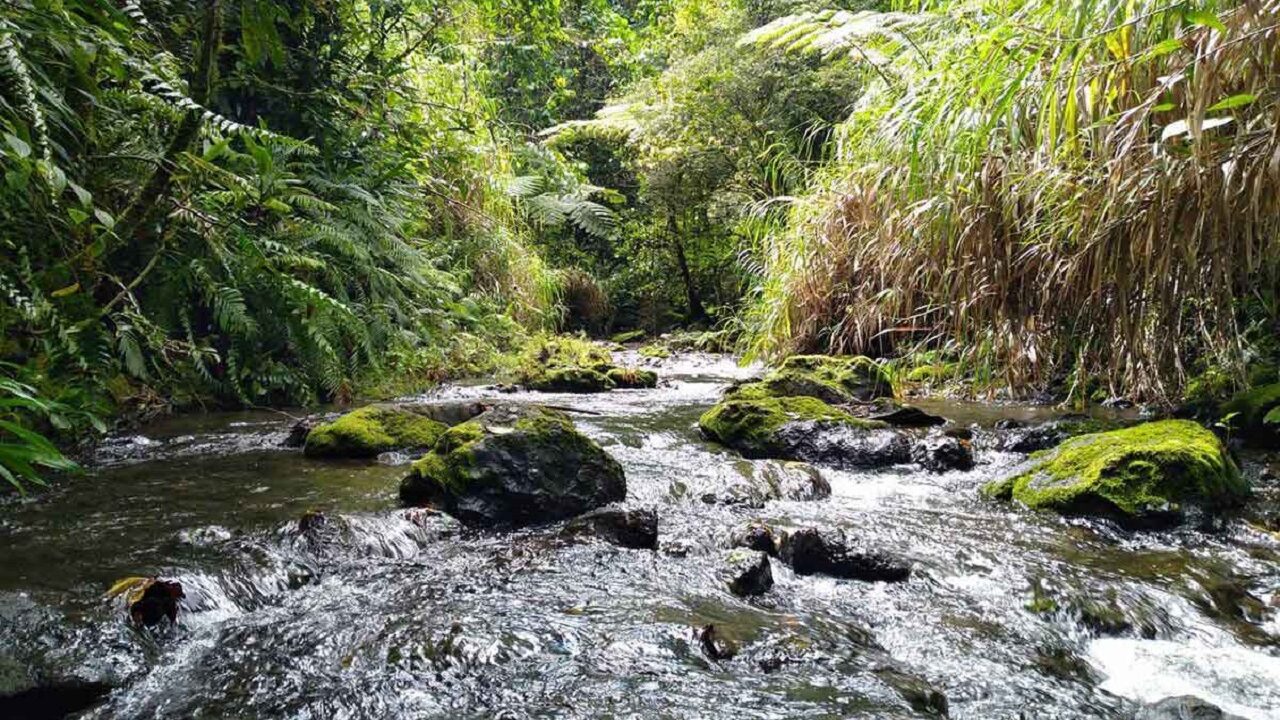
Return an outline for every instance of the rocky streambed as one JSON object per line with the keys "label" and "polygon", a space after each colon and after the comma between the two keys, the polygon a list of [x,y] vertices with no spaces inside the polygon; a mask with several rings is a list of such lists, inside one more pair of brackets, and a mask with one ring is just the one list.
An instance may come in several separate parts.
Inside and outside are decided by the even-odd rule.
{"label": "rocky streambed", "polygon": [[[1197,701],[1244,718],[1280,718],[1280,546],[1273,523],[1280,486],[1260,454],[1238,456],[1253,493],[1245,506],[1203,521],[1151,524],[1029,510],[981,491],[1032,466],[1027,451],[1057,444],[1069,423],[1111,422],[1111,417],[1061,420],[1049,409],[917,402],[924,416],[946,417],[947,425],[898,417],[893,431],[869,446],[862,434],[798,433],[793,422],[727,447],[698,423],[731,385],[739,403],[765,401],[786,382],[741,385],[759,369],[737,367],[728,357],[692,354],[659,359],[625,354],[623,364],[659,372],[659,385],[594,394],[517,392],[482,386],[453,386],[411,400],[415,405],[551,405],[600,447],[625,475],[625,495],[601,510],[544,524],[492,528],[401,503],[402,482],[422,453],[386,448],[354,460],[298,449],[289,418],[267,412],[182,418],[103,445],[94,468],[35,499],[5,499],[0,511],[0,717],[362,717],[1159,718],[1183,717]],[[181,584],[177,619],[141,628],[106,590],[126,576],[159,576]],[[432,415],[443,427],[413,425],[413,443],[427,445],[464,418]],[[885,420],[847,419],[823,410],[811,431]],[[807,462],[766,459],[780,452]]]}

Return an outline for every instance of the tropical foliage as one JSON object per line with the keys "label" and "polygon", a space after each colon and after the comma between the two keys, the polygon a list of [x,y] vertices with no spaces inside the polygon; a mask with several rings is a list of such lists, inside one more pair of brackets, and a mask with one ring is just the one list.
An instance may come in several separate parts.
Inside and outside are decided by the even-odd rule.
{"label": "tropical foliage", "polygon": [[1101,1],[1072,4],[1014,0],[988,3],[922,2],[885,13],[818,12],[783,17],[745,36],[743,41],[787,52],[857,62],[868,86],[840,133],[839,153],[816,188],[795,206],[787,231],[775,235],[764,252],[765,279],[749,319],[757,352],[775,353],[804,348],[883,353],[919,345],[949,349],[966,367],[990,369],[995,380],[1020,389],[1101,377],[1113,392],[1173,397],[1189,375],[1207,366],[1246,367],[1250,333],[1273,334],[1280,296],[1280,192],[1277,77],[1280,70],[1280,5],[1274,2],[1173,3]]}

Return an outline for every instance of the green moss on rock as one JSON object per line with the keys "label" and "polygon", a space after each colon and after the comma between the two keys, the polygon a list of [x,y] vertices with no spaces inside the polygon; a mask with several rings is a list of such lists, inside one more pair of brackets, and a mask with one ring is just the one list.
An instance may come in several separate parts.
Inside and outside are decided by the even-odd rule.
{"label": "green moss on rock", "polygon": [[646,332],[642,329],[633,330],[617,333],[610,338],[611,342],[619,344],[624,344],[634,342],[638,342],[642,340],[646,337]]}
{"label": "green moss on rock", "polygon": [[833,404],[842,404],[892,395],[892,386],[887,373],[881,365],[866,357],[836,357],[817,355],[802,355],[789,357],[778,367],[758,382],[742,385],[730,391],[728,397],[742,399],[756,399],[770,397],[811,397]]}
{"label": "green moss on rock", "polygon": [[372,457],[391,450],[432,447],[447,429],[446,425],[408,408],[389,405],[371,405],[343,415],[333,422],[317,426],[307,436],[303,452],[308,456],[335,458],[339,457],[354,458]]}
{"label": "green moss on rock", "polygon": [[716,405],[701,416],[698,424],[706,437],[738,450],[746,457],[776,457],[785,452],[775,436],[778,431],[789,423],[807,421],[827,421],[859,429],[885,428],[885,423],[857,418],[822,401],[811,397],[765,397],[753,398],[733,397]]}
{"label": "green moss on rock", "polygon": [[1264,448],[1280,448],[1280,413],[1276,413],[1280,407],[1280,382],[1254,388],[1238,395],[1222,407],[1223,415],[1235,413],[1232,424],[1247,443]]}
{"label": "green moss on rock", "polygon": [[657,373],[649,370],[634,368],[613,368],[605,375],[617,388],[632,389],[652,388],[656,386],[658,378]]}
{"label": "green moss on rock", "polygon": [[542,374],[528,381],[527,386],[533,390],[543,392],[589,393],[609,391],[615,387],[615,383],[603,372],[593,369],[578,367],[550,368]]}
{"label": "green moss on rock", "polygon": [[671,353],[666,347],[656,344],[651,344],[640,348],[637,352],[641,356],[650,358],[663,359],[670,357]]}
{"label": "green moss on rock", "polygon": [[594,442],[577,431],[566,414],[544,408],[528,406],[498,406],[472,420],[447,430],[433,449],[413,465],[399,487],[402,501],[410,505],[434,505],[470,524],[516,526],[562,519],[625,498],[626,486],[621,466]]}
{"label": "green moss on rock", "polygon": [[1168,420],[1113,431],[1078,436],[1033,457],[1033,467],[1021,474],[987,484],[982,491],[986,497],[1015,500],[1031,508],[1052,510],[1066,514],[1100,515],[1140,523],[1176,520],[1188,504],[1214,510],[1238,505],[1248,494],[1248,487],[1216,436],[1192,421]]}

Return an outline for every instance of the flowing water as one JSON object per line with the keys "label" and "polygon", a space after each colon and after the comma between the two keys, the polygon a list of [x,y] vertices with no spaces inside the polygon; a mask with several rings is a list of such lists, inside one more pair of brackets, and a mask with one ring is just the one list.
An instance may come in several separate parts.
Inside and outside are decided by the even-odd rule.
{"label": "flowing water", "polygon": [[[511,533],[469,531],[444,515],[398,508],[396,486],[405,468],[395,462],[313,462],[282,446],[290,421],[272,413],[183,418],[104,445],[95,469],[34,498],[0,503],[0,674],[33,669],[68,694],[73,680],[111,691],[78,715],[91,718],[624,718],[929,718],[930,689],[946,696],[952,718],[1131,718],[1141,703],[1191,693],[1249,719],[1280,718],[1280,622],[1270,602],[1280,588],[1280,542],[1237,519],[1215,534],[1191,530],[1127,533],[1107,525],[1035,514],[978,499],[977,487],[1024,461],[1019,455],[980,449],[975,470],[934,474],[911,466],[871,472],[824,471],[834,490],[826,501],[771,502],[762,508],[706,504],[700,495],[722,484],[735,455],[700,439],[695,422],[730,380],[751,373],[725,358],[685,354],[657,364],[665,380],[658,389],[581,396],[502,394],[480,387],[444,387],[430,398],[497,398],[572,407],[578,427],[602,444],[626,469],[629,505],[658,508],[661,549],[627,550],[598,541],[565,539],[554,526]],[[796,576],[775,560],[773,590],[754,601],[731,596],[716,575],[728,534],[753,520],[783,527],[843,528],[860,542],[907,557],[914,566],[909,582],[890,584]],[[186,595],[177,625],[158,632],[134,630],[120,604],[103,596],[115,579],[156,574],[181,581]],[[989,426],[1000,417],[1043,418],[1046,410],[921,403],[963,425]],[[710,623],[732,658],[710,659],[697,636]],[[328,520],[301,531],[298,518],[314,511]]]}

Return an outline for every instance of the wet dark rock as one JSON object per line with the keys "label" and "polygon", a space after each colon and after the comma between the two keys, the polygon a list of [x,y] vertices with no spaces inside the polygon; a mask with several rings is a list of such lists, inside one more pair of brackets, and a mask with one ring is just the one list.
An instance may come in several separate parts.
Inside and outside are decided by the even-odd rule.
{"label": "wet dark rock", "polygon": [[671,540],[662,542],[659,549],[665,556],[676,558],[684,558],[688,556],[692,550],[692,546],[688,542],[681,540]]}
{"label": "wet dark rock", "polygon": [[731,535],[729,543],[730,547],[743,548],[767,554],[776,557],[778,553],[778,543],[775,533],[769,526],[759,523],[753,523],[736,531]]}
{"label": "wet dark rock", "polygon": [[908,704],[916,712],[936,717],[949,717],[949,704],[946,696],[923,678],[893,667],[880,667],[873,671],[874,675],[887,685],[895,690]]}
{"label": "wet dark rock", "polygon": [[328,524],[328,517],[319,511],[307,511],[298,520],[297,528],[299,532],[304,533],[323,528]]}
{"label": "wet dark rock", "polygon": [[848,469],[869,469],[889,467],[911,461],[911,442],[905,434],[892,430],[855,428],[845,424],[826,421],[803,421],[783,425],[775,435],[776,442],[787,449],[785,457]]}
{"label": "wet dark rock", "polygon": [[994,427],[997,432],[993,444],[995,449],[1011,452],[1031,453],[1054,447],[1068,439],[1081,435],[1117,429],[1125,425],[1119,421],[1095,419],[1082,415],[1067,415],[1050,421],[1033,425],[1014,419],[1005,419],[997,422]]}
{"label": "wet dark rock", "polygon": [[916,428],[940,426],[946,424],[947,420],[940,416],[930,414],[914,406],[900,405],[891,410],[868,415],[869,419],[880,421],[896,427],[911,427]]}
{"label": "wet dark rock", "polygon": [[282,443],[284,447],[299,448],[304,446],[308,435],[319,423],[315,418],[302,418],[295,421],[290,425],[288,433],[285,439]]}
{"label": "wet dark rock", "polygon": [[697,631],[697,638],[704,655],[710,659],[716,661],[729,660],[736,656],[737,650],[734,644],[720,637],[714,624],[708,624]]}
{"label": "wet dark rock", "polygon": [[626,498],[626,482],[621,465],[593,441],[577,431],[565,413],[535,406],[498,405],[474,419],[449,429],[432,450],[415,463],[400,485],[400,496],[405,505],[434,505],[470,525],[507,527],[559,521]]}
{"label": "wet dark rock", "polygon": [[628,509],[617,507],[606,507],[588,512],[568,522],[564,530],[570,534],[595,536],[615,545],[628,548],[657,550],[658,546],[658,514],[653,508]]}
{"label": "wet dark rock", "polygon": [[932,435],[916,442],[911,448],[912,459],[926,469],[935,472],[944,472],[950,470],[970,470],[975,466],[972,445],[969,441],[943,435]]}
{"label": "wet dark rock", "polygon": [[823,574],[841,578],[868,581],[900,582],[907,580],[910,574],[910,567],[901,561],[882,554],[859,551],[851,548],[843,532],[804,528],[790,532],[783,536],[779,549],[779,557],[799,575]]}
{"label": "wet dark rock", "polygon": [[831,486],[816,468],[803,462],[767,460],[738,460],[727,465],[717,479],[717,485],[724,485],[723,489],[713,492],[704,493],[703,500],[709,504],[744,505],[751,507],[763,507],[766,502],[778,500],[807,501],[825,499],[831,495]]}
{"label": "wet dark rock", "polygon": [[100,703],[112,689],[108,684],[93,682],[67,681],[36,686],[11,694],[0,693],[0,718],[7,720],[54,720],[71,717]]}
{"label": "wet dark rock", "polygon": [[129,615],[134,624],[151,628],[167,618],[171,623],[176,623],[180,602],[186,596],[180,582],[154,579],[145,588],[138,599],[132,601],[129,606]]}
{"label": "wet dark rock", "polygon": [[1118,409],[1129,409],[1134,407],[1136,403],[1126,398],[1117,396],[1113,396],[1107,398],[1100,403],[1102,407]]}
{"label": "wet dark rock", "polygon": [[960,440],[969,441],[973,441],[974,437],[974,430],[970,427],[956,427],[943,430],[943,435]]}
{"label": "wet dark rock", "polygon": [[1134,720],[1243,720],[1243,718],[1223,711],[1216,706],[1192,696],[1180,696],[1167,698],[1144,707],[1136,714]]}
{"label": "wet dark rock", "polygon": [[772,571],[768,555],[762,552],[750,551],[743,549],[735,549],[727,552],[722,559],[722,567],[719,572],[719,576],[733,594],[743,597],[761,595],[769,591],[773,585]]}
{"label": "wet dark rock", "polygon": [[1262,622],[1268,613],[1265,603],[1250,592],[1242,582],[1229,578],[1216,577],[1202,580],[1201,585],[1204,591],[1204,596],[1197,599],[1197,604],[1212,614],[1226,620],[1242,620],[1252,623]]}

